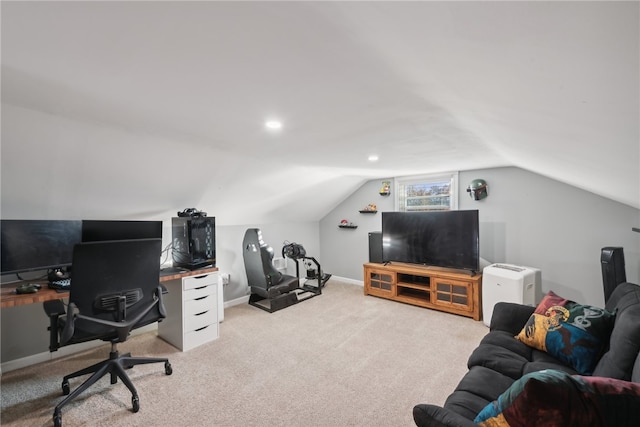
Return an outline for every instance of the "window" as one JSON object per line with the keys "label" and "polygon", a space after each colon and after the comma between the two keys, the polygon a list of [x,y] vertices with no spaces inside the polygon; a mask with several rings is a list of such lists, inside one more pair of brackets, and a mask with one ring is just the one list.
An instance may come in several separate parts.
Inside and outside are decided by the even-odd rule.
{"label": "window", "polygon": [[457,209],[457,190],[458,172],[434,175],[395,178],[396,211],[424,211],[453,210]]}

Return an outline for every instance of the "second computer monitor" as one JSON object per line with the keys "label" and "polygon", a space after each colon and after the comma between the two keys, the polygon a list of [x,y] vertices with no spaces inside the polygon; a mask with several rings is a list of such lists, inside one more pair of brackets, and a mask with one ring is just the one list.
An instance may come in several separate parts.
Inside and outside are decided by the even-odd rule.
{"label": "second computer monitor", "polygon": [[82,241],[87,242],[98,241],[158,238],[162,239],[162,221],[147,221],[125,220],[82,220]]}

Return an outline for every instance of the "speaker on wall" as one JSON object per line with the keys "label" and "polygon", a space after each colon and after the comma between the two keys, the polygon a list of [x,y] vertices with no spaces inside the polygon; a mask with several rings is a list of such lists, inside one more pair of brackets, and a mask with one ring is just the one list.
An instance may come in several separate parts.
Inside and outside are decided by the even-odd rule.
{"label": "speaker on wall", "polygon": [[606,247],[601,249],[601,264],[603,280],[605,302],[608,301],[611,294],[618,284],[626,282],[626,276],[623,247]]}
{"label": "speaker on wall", "polygon": [[376,263],[383,263],[382,248],[382,232],[368,232],[369,240],[369,262]]}

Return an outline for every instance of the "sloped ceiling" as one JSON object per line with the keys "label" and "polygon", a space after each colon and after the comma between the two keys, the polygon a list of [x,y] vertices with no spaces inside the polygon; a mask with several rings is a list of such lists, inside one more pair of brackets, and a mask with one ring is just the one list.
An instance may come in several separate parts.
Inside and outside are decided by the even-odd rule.
{"label": "sloped ceiling", "polygon": [[[193,206],[209,211],[222,224],[319,219],[366,180],[394,176],[505,166],[521,167],[640,209],[639,8],[635,2],[14,2],[2,1],[2,215],[17,215],[21,206],[58,216],[68,215],[69,199],[84,218],[106,214],[99,196],[108,193],[109,206],[128,206],[120,215],[135,216],[147,212],[162,213]],[[55,198],[44,198],[51,176],[63,176],[57,190],[67,202],[58,206]],[[274,133],[263,128],[265,119],[281,119],[284,128]],[[53,155],[66,159],[64,169],[45,161]],[[145,188],[130,184],[144,173]],[[374,164],[366,159],[371,153],[380,157]],[[26,167],[33,178],[23,179]]]}

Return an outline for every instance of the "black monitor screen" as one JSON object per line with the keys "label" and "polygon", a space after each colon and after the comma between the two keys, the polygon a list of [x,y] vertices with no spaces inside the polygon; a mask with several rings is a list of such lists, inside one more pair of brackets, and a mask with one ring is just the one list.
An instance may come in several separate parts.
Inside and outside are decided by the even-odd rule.
{"label": "black monitor screen", "polygon": [[108,220],[84,220],[82,223],[82,242],[118,240],[146,239],[149,238],[158,238],[162,239],[162,221]]}
{"label": "black monitor screen", "polygon": [[1,244],[0,242],[1,268],[2,274],[51,269],[65,267],[71,265],[74,245],[81,241],[81,227],[82,221],[68,220],[2,220],[0,224]]}

